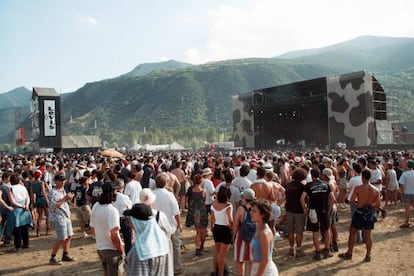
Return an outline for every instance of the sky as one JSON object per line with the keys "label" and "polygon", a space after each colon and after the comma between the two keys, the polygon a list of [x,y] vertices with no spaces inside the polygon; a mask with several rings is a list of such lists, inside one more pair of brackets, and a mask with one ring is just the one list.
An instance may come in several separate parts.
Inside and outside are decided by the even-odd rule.
{"label": "sky", "polygon": [[130,71],[140,64],[165,61],[171,59],[194,64],[223,60],[253,57],[269,58],[295,50],[323,47],[352,39],[362,35],[398,37],[414,37],[414,23],[412,16],[414,0],[289,0],[149,0],[0,0],[0,92],[7,92],[18,87],[52,87],[61,93],[76,91],[87,83],[115,77]]}

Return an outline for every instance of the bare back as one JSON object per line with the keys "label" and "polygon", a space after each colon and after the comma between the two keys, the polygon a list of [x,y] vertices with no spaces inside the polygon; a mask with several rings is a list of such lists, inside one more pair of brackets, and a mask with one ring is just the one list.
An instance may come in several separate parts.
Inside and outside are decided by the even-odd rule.
{"label": "bare back", "polygon": [[368,205],[374,207],[372,208],[376,208],[380,207],[380,196],[379,192],[373,185],[369,184],[364,184],[359,186],[355,187],[354,193],[352,195],[350,202],[355,202],[356,198],[357,200],[356,204],[358,209]]}
{"label": "bare back", "polygon": [[272,189],[273,191],[273,185],[269,183],[265,182],[255,182],[257,183],[253,183],[250,188],[254,190],[255,192],[256,198],[261,199],[268,200],[272,202],[274,201],[273,194]]}

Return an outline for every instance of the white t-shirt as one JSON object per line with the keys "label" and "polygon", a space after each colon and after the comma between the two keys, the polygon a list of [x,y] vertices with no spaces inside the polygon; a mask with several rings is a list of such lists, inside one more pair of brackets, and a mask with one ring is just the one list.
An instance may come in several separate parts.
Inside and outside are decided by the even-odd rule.
{"label": "white t-shirt", "polygon": [[120,217],[124,217],[123,212],[127,209],[131,209],[132,207],[132,202],[128,196],[119,192],[117,192],[116,201],[111,204],[116,208],[118,212]]}
{"label": "white t-shirt", "polygon": [[55,186],[54,181],[54,177],[53,173],[46,170],[44,173],[44,181],[47,183],[49,191]]}
{"label": "white t-shirt", "polygon": [[[169,221],[164,212],[160,211],[159,210],[159,215],[158,224],[162,230],[163,230],[166,235],[168,239],[170,239],[172,234],[175,232],[175,229],[172,229]],[[156,218],[156,217],[158,210],[152,209],[153,216]]]}
{"label": "white t-shirt", "polygon": [[172,229],[177,229],[177,223],[175,219],[175,216],[180,214],[179,206],[175,197],[172,193],[167,190],[163,188],[158,188],[154,190],[153,191],[153,192],[156,197],[155,201],[154,202],[153,208],[162,212],[166,215],[170,224]]}
{"label": "white t-shirt", "polygon": [[150,178],[149,181],[149,188],[152,190],[156,189],[156,183],[154,179],[152,178]]}
{"label": "white t-shirt", "polygon": [[378,184],[372,184],[374,183],[378,181],[378,180],[382,180],[382,175],[381,171],[377,168],[378,169],[372,170],[371,178],[370,179],[370,183],[374,186],[381,192],[382,190],[382,183]]}
{"label": "white t-shirt", "polygon": [[97,250],[117,250],[117,249],[112,242],[110,235],[110,231],[115,228],[120,229],[120,219],[118,211],[112,204],[106,204],[102,205],[98,202],[93,205],[91,216],[90,226],[94,228],[95,232],[96,246]]}
{"label": "white t-shirt", "polygon": [[405,187],[404,192],[404,194],[410,195],[414,195],[414,172],[413,170],[409,170],[403,172],[399,180],[399,183]]}
{"label": "white t-shirt", "polygon": [[128,196],[129,196],[133,205],[137,203],[140,203],[139,195],[142,189],[141,183],[135,180],[132,180],[126,184],[125,187],[124,194]]}
{"label": "white t-shirt", "polygon": [[257,171],[253,169],[250,169],[249,173],[248,173],[247,177],[252,183],[256,182],[257,176]]}
{"label": "white t-shirt", "polygon": [[241,166],[235,166],[234,169],[236,178],[237,177],[241,176],[240,175],[240,170]]}
{"label": "white t-shirt", "polygon": [[363,184],[361,175],[358,175],[351,178],[348,183],[348,187],[350,191],[348,195],[347,199],[350,200],[355,188],[355,187],[359,186]]}
{"label": "white t-shirt", "polygon": [[18,184],[12,186],[12,193],[15,200],[15,201],[20,202],[25,202],[26,197],[28,197],[28,193],[26,187],[22,185]]}
{"label": "white t-shirt", "polygon": [[250,188],[250,187],[252,183],[247,177],[243,177],[239,176],[240,177],[237,177],[233,180],[232,185],[238,188],[240,192],[243,192],[245,189]]}
{"label": "white t-shirt", "polygon": [[206,178],[204,178],[203,181],[203,186],[206,193],[205,205],[211,205],[213,201],[213,196],[215,191],[214,186],[212,181]]}

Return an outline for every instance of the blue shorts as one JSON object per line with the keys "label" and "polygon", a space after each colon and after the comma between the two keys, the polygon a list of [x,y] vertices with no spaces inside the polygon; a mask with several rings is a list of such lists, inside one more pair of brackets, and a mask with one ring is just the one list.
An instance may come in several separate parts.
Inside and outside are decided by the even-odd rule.
{"label": "blue shorts", "polygon": [[403,202],[407,204],[414,204],[414,195],[410,194],[404,194],[403,197]]}
{"label": "blue shorts", "polygon": [[65,240],[69,237],[73,236],[73,232],[71,220],[67,219],[69,220],[63,221],[55,221],[51,222],[52,227],[55,229],[57,237],[58,240],[61,241]]}

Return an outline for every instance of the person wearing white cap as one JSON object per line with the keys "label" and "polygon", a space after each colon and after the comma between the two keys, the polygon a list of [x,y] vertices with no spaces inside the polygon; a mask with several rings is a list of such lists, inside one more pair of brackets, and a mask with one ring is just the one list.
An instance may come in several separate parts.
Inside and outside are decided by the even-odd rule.
{"label": "person wearing white cap", "polygon": [[205,201],[206,209],[209,215],[211,212],[211,206],[213,202],[213,198],[215,194],[215,189],[212,181],[211,180],[213,174],[210,168],[207,167],[202,170],[203,182],[204,189],[206,192],[206,196]]}
{"label": "person wearing white cap", "polygon": [[55,185],[54,181],[53,164],[49,162],[47,162],[45,166],[46,168],[45,172],[44,173],[44,180],[47,184],[48,190],[49,193]]}

